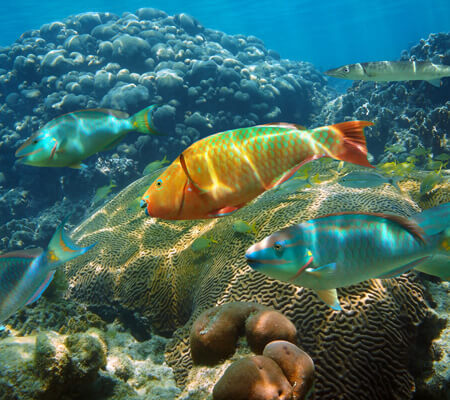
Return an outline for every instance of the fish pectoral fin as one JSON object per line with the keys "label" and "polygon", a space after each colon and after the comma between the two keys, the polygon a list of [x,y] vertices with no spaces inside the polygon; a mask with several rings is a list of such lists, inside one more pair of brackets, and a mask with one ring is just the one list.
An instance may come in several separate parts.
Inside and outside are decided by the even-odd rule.
{"label": "fish pectoral fin", "polygon": [[433,79],[431,80],[427,80],[427,82],[435,87],[441,87],[442,85],[442,81],[439,79]]}
{"label": "fish pectoral fin", "polygon": [[226,206],[220,209],[211,211],[212,212],[208,213],[208,216],[212,218],[225,216],[228,215],[229,215],[239,209],[246,204],[241,204],[243,205],[233,206]]}
{"label": "fish pectoral fin", "polygon": [[330,289],[328,290],[315,290],[315,292],[323,302],[324,302],[334,310],[342,310],[339,300],[337,296],[337,292],[336,289]]}
{"label": "fish pectoral fin", "polygon": [[334,262],[315,268],[306,268],[305,273],[312,275],[318,278],[320,278],[328,274],[335,274],[336,270],[336,263]]}
{"label": "fish pectoral fin", "polygon": [[51,270],[48,274],[44,280],[39,286],[38,288],[27,302],[26,305],[30,305],[38,300],[49,285],[51,282],[54,276],[55,272],[55,270]]}
{"label": "fish pectoral fin", "polygon": [[419,259],[401,266],[401,267],[395,269],[391,271],[378,276],[376,277],[380,279],[384,279],[393,278],[399,276],[406,272],[407,272],[423,262],[429,258],[431,256],[426,256]]}
{"label": "fish pectoral fin", "polygon": [[71,165],[68,165],[69,168],[78,169],[86,169],[88,168],[86,164],[80,163],[75,163]]}

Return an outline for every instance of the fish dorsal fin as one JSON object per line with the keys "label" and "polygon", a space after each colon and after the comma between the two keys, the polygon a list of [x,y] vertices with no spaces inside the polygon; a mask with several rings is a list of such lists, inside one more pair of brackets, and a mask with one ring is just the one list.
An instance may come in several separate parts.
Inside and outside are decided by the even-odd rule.
{"label": "fish dorsal fin", "polygon": [[307,128],[299,124],[290,123],[278,122],[279,123],[274,123],[262,124],[255,126],[258,127],[268,127],[272,126],[275,127],[279,127],[291,129],[302,130],[307,130]]}
{"label": "fish dorsal fin", "polygon": [[0,255],[0,258],[27,258],[32,259],[37,257],[43,252],[43,248],[32,248],[34,249],[20,250],[11,252]]}
{"label": "fish dorsal fin", "polygon": [[415,222],[405,217],[400,216],[391,214],[380,213],[362,212],[353,212],[343,212],[333,213],[324,215],[317,218],[324,218],[332,216],[349,215],[364,215],[373,216],[381,218],[386,219],[394,223],[399,225],[406,230],[419,241],[425,245],[426,241],[424,237],[425,233],[421,227]]}

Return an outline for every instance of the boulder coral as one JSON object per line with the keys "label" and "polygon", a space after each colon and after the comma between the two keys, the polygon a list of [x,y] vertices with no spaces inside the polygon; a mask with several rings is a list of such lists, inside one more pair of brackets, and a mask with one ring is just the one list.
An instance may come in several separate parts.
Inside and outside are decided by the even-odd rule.
{"label": "boulder coral", "polygon": [[292,388],[278,364],[268,357],[260,356],[254,356],[236,361],[228,367],[224,374],[214,387],[213,392],[213,400],[219,400],[292,400]]}
{"label": "boulder coral", "polygon": [[277,340],[269,343],[264,347],[263,355],[272,359],[279,365],[292,387],[292,400],[297,400],[304,399],[313,387],[314,379],[314,362],[308,354],[293,344],[289,342],[281,340]]}

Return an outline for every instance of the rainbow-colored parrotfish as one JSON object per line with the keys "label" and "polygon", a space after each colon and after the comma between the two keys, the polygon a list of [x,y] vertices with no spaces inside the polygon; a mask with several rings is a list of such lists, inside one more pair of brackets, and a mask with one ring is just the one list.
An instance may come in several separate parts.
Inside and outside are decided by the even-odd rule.
{"label": "rainbow-colored parrotfish", "polygon": [[57,229],[50,241],[47,249],[43,250],[39,248],[12,252],[0,255],[0,323],[2,322],[26,305],[31,304],[38,300],[50,283],[57,268],[66,262],[75,258],[86,252],[93,247],[95,243],[84,248],[76,246],[64,232],[64,221]]}
{"label": "rainbow-colored parrotfish", "polygon": [[107,109],[96,109],[75,111],[58,117],[49,122],[25,141],[15,154],[21,163],[39,167],[63,167],[80,168],[84,159],[100,151],[109,150],[116,146],[128,132],[133,131],[146,134],[158,134],[152,121],[152,114],[156,106],[152,105],[130,117],[125,112]]}
{"label": "rainbow-colored parrotfish", "polygon": [[232,130],[215,134],[195,142],[182,153],[150,186],[143,196],[141,206],[146,208],[147,215],[166,219],[179,220],[212,218],[226,215],[240,208],[265,191],[289,179],[303,164],[321,157],[329,157],[365,166],[372,167],[367,159],[367,151],[363,128],[374,124],[367,121],[352,121],[308,130],[302,126],[286,123],[276,123]]}
{"label": "rainbow-colored parrotfish", "polygon": [[408,271],[436,254],[450,255],[450,229],[447,225],[443,231],[429,236],[411,219],[393,215],[349,212],[327,215],[292,226],[275,233],[250,247],[246,253],[247,262],[254,269],[263,273],[272,278],[315,290],[320,298],[334,309],[341,309],[335,288],[348,286],[373,278],[391,278]]}

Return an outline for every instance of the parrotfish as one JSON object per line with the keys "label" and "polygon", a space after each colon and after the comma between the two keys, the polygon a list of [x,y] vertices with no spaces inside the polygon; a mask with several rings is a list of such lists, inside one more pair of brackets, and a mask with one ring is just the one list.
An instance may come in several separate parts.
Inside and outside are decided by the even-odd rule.
{"label": "parrotfish", "polygon": [[450,76],[450,66],[438,64],[434,64],[428,61],[381,61],[377,62],[370,62],[350,64],[326,71],[325,74],[333,77],[354,80],[377,81],[397,81],[420,80],[425,80],[434,86],[439,87],[442,85],[441,78]]}
{"label": "parrotfish", "polygon": [[66,262],[75,258],[85,253],[95,245],[95,243],[84,248],[76,246],[64,232],[64,221],[57,229],[50,241],[47,249],[43,250],[39,248],[12,252],[0,255],[0,323],[26,305],[32,304],[39,299],[52,280],[55,272],[57,268]]}
{"label": "parrotfish", "polygon": [[156,106],[152,105],[130,117],[125,113],[120,111],[104,109],[81,110],[59,116],[46,124],[23,143],[15,153],[21,163],[41,167],[63,167],[80,168],[84,159],[100,151],[110,150],[118,144],[128,132],[133,131],[146,134],[158,134],[152,120],[152,114]]}
{"label": "parrotfish", "polygon": [[150,186],[144,195],[142,201],[148,215],[165,219],[196,219],[220,217],[239,209],[265,191],[270,189],[289,179],[303,164],[321,157],[329,157],[371,167],[366,157],[367,151],[363,128],[374,124],[367,121],[351,121],[309,130],[297,125],[286,123],[277,123],[227,131],[215,134],[195,142],[178,156],[175,160]]}
{"label": "parrotfish", "polygon": [[339,311],[340,305],[337,297],[336,288],[348,286],[373,278],[391,278],[408,271],[436,254],[450,255],[450,227],[445,227],[443,231],[428,236],[412,219],[385,214],[345,212],[327,215],[291,226],[267,237],[249,248],[246,253],[247,262],[253,268],[275,279],[312,289],[329,305]]}
{"label": "parrotfish", "polygon": [[345,187],[354,188],[370,188],[380,186],[386,183],[388,183],[394,186],[399,190],[398,181],[400,178],[397,177],[389,178],[375,172],[367,171],[353,171],[337,179],[339,184]]}
{"label": "parrotfish", "polygon": [[[416,214],[411,217],[424,231],[429,236],[435,235],[450,226],[450,202],[428,209]],[[450,256],[442,254],[435,254],[414,268],[417,270],[432,275],[437,276],[443,280],[450,281]]]}

